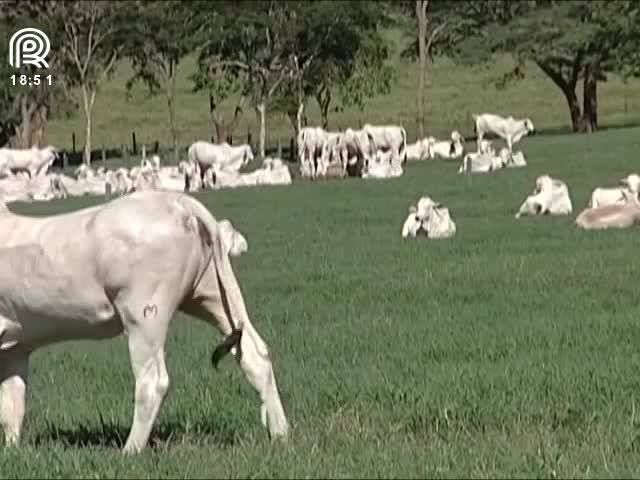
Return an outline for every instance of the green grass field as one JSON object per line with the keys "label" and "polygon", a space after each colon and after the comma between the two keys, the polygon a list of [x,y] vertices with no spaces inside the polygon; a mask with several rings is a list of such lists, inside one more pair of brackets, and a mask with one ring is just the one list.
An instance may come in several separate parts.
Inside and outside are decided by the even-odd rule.
{"label": "green grass field", "polygon": [[[565,100],[560,91],[538,68],[530,64],[526,78],[504,90],[497,90],[490,81],[511,69],[514,62],[502,56],[489,65],[475,68],[457,66],[447,59],[438,59],[431,69],[430,85],[427,96],[427,133],[440,137],[448,137],[452,129],[459,129],[464,136],[473,136],[472,114],[486,111],[519,117],[530,116],[539,131],[568,129],[570,122]],[[127,63],[123,61],[112,80],[102,86],[95,102],[92,143],[94,149],[131,145],[131,133],[136,132],[138,145],[159,142],[163,149],[170,145],[167,108],[164,96],[149,97],[147,89],[140,85],[134,88],[131,98],[127,100],[125,84],[132,73]],[[395,67],[396,80],[389,95],[379,95],[369,100],[364,110],[350,108],[341,113],[332,113],[329,118],[329,129],[358,127],[365,123],[381,124],[396,123],[406,126],[409,141],[415,141],[416,84],[418,76],[416,63],[400,59],[399,54],[407,42],[398,32],[391,30],[388,34],[391,62]],[[186,147],[196,139],[210,139],[212,133],[207,92],[193,93],[189,77],[195,70],[194,58],[189,58],[180,66],[176,98],[176,113],[180,144]],[[632,80],[627,84],[612,74],[609,81],[599,85],[599,119],[602,127],[640,124],[640,79]],[[58,147],[71,149],[73,131],[76,135],[76,150],[81,151],[84,144],[84,120],[80,110],[73,118],[52,120],[49,125],[47,140]],[[267,117],[267,145],[275,146],[279,139],[286,148],[294,132],[284,115],[272,114]],[[252,144],[257,145],[259,124],[255,112],[247,106],[242,120],[234,135],[234,143],[246,142],[248,129],[252,132]],[[319,125],[321,120],[315,101],[311,100],[308,107],[309,125]],[[234,112],[231,99],[223,104],[222,111]]]}
{"label": "green grass field", "polygon": [[[588,136],[535,136],[521,141],[530,166],[483,176],[456,176],[457,162],[410,164],[401,178],[381,181],[359,179],[196,193],[217,218],[229,218],[248,239],[249,251],[233,261],[253,323],[270,346],[282,397],[294,429],[288,445],[271,444],[259,422],[259,400],[230,357],[215,371],[208,360],[220,336],[205,324],[178,314],[166,350],[172,386],[153,433],[153,447],[133,459],[122,457],[119,449],[127,435],[133,408],[133,381],[124,338],[100,343],[81,342],[58,345],[34,354],[23,448],[0,451],[0,477],[120,478],[409,477],[546,477],[601,478],[640,477],[640,334],[636,231],[578,232],[571,217],[514,220],[513,215],[539,174],[547,173],[568,182],[576,213],[584,207],[594,186],[611,184],[637,168],[640,128],[611,130]],[[399,233],[409,205],[426,193],[449,207],[459,230],[454,239],[441,241],[402,241]],[[102,202],[97,198],[11,206],[17,212],[44,215]]]}

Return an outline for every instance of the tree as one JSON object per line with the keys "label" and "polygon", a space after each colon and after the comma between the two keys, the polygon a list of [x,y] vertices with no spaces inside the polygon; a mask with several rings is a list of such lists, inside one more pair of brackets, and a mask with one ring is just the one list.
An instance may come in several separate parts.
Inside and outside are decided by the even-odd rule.
{"label": "tree", "polygon": [[[378,27],[386,23],[386,10],[377,4],[373,9],[370,2],[332,1],[298,2],[299,12],[294,46],[292,50],[293,64],[293,79],[288,92],[292,98],[288,103],[287,113],[296,132],[300,129],[307,97],[314,96],[320,107],[323,128],[328,128],[328,111],[333,97],[332,90],[339,90],[344,104],[364,106],[364,99],[379,93],[388,92],[392,78],[392,69],[384,63],[389,56],[382,37],[377,31]],[[357,88],[363,88],[362,95],[354,95]]]}
{"label": "tree", "polygon": [[[599,0],[575,0],[565,1],[541,0],[525,2],[511,2],[502,0],[489,2],[455,2],[460,6],[464,5],[469,18],[475,22],[474,34],[455,39],[448,51],[457,57],[476,62],[486,60],[493,53],[511,53],[516,60],[514,70],[506,74],[500,83],[504,85],[509,81],[523,77],[526,73],[526,64],[531,62],[538,66],[562,92],[567,102],[573,130],[577,132],[590,132],[598,128],[597,107],[597,84],[607,80],[607,73],[623,71],[627,62],[616,60],[616,51],[627,42],[633,45],[633,31],[637,31],[637,24],[626,29],[620,29],[621,18],[633,18],[637,15],[638,3],[632,0],[611,2]],[[581,108],[576,91],[579,80],[583,80],[583,99]]]}
{"label": "tree", "polygon": [[[198,8],[192,8],[192,4],[174,0],[168,1],[140,1],[130,2],[131,14],[136,20],[128,34],[127,46],[124,55],[132,60],[133,74],[126,84],[128,93],[137,82],[144,82],[152,96],[162,91],[167,101],[169,125],[174,156],[178,160],[178,135],[175,116],[175,99],[176,83],[180,62],[197,48],[199,40],[198,35],[202,26],[202,17]],[[172,13],[167,16],[167,10]]]}
{"label": "tree", "polygon": [[[0,84],[0,146],[9,143],[15,148],[28,148],[32,146],[44,146],[47,123],[51,114],[70,114],[76,106],[70,91],[61,56],[57,51],[51,50],[47,58],[48,67],[43,70],[30,65],[23,65],[17,69],[4,62],[0,63],[0,71],[7,82]],[[35,1],[27,3],[5,2],[0,5],[0,25],[3,30],[14,32],[26,26],[36,26],[55,38],[60,32],[57,25],[49,21],[47,9],[49,3]],[[32,86],[20,85],[18,79],[21,75],[27,75],[34,80]],[[8,37],[3,36],[0,40],[0,49],[8,52]],[[13,75],[17,75],[15,85],[8,79]],[[51,75],[51,85],[46,78]]]}
{"label": "tree", "polygon": [[292,74],[292,65],[290,60],[288,47],[291,41],[292,23],[293,14],[287,2],[270,1],[249,1],[240,3],[231,3],[226,5],[224,17],[227,23],[223,26],[216,25],[210,33],[211,40],[205,48],[208,55],[208,72],[212,73],[221,68],[244,73],[246,81],[245,89],[260,119],[260,138],[259,152],[261,157],[265,158],[266,128],[266,114],[270,103],[278,90]]}

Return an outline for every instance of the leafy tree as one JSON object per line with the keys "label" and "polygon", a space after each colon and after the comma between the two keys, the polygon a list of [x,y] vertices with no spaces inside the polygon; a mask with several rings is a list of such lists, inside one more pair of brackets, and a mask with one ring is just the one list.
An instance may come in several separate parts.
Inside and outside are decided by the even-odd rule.
{"label": "leafy tree", "polygon": [[284,82],[292,76],[292,68],[288,47],[291,43],[292,26],[295,15],[286,2],[270,1],[248,1],[240,3],[230,3],[225,6],[224,26],[217,25],[209,31],[210,41],[205,47],[209,72],[215,72],[219,67],[242,73],[246,78],[245,90],[260,119],[260,137],[259,154],[264,159],[266,138],[266,112],[277,91],[282,87]]}
{"label": "leafy tree", "polygon": [[128,93],[137,82],[143,82],[148,88],[151,95],[162,93],[166,98],[168,110],[168,117],[174,156],[178,160],[178,134],[175,116],[175,99],[176,83],[180,62],[196,49],[200,40],[198,35],[202,27],[202,17],[197,4],[190,4],[175,0],[167,1],[137,1],[129,2],[130,14],[135,20],[127,34],[127,44],[124,54],[132,60],[133,74],[126,84]]}
{"label": "leafy tree", "polygon": [[123,45],[119,34],[124,23],[126,10],[123,6],[113,2],[91,0],[81,2],[46,1],[46,10],[41,10],[41,13],[51,25],[60,25],[64,31],[59,37],[61,62],[71,85],[80,87],[83,110],[86,122],[86,130],[84,152],[84,162],[90,165],[91,155],[92,114],[95,100],[100,84],[113,73]]}
{"label": "leafy tree", "polygon": [[[76,106],[72,98],[60,53],[52,47],[47,58],[48,68],[42,70],[30,65],[23,65],[17,69],[4,62],[0,62],[0,73],[9,81],[11,75],[28,75],[34,80],[32,85],[21,86],[17,80],[15,84],[8,81],[0,86],[0,146],[9,143],[16,148],[28,148],[32,146],[43,146],[45,142],[45,134],[50,114],[70,114]],[[17,3],[13,1],[0,4],[0,29],[13,33],[23,27],[35,26],[45,31],[52,38],[57,38],[60,32],[56,25],[47,21],[46,2]],[[8,52],[9,35],[0,37],[0,50]],[[52,79],[51,86],[46,78],[50,74]],[[35,75],[40,77],[35,81]]]}
{"label": "leafy tree", "polygon": [[[638,1],[626,0],[612,2],[599,0],[572,0],[564,1],[542,0],[522,2],[492,1],[485,0],[481,2],[456,2],[458,9],[465,9],[466,17],[474,24],[467,37],[446,38],[445,50],[460,60],[476,62],[485,61],[494,53],[511,53],[517,61],[513,71],[507,73],[499,84],[504,85],[525,75],[527,62],[531,62],[547,75],[562,92],[567,102],[574,131],[592,131],[598,128],[597,109],[597,84],[607,80],[607,73],[625,71],[629,65],[629,58],[621,58],[617,53],[620,48],[626,48],[632,51],[637,44],[637,24],[623,20],[637,18]],[[583,99],[581,108],[576,91],[579,80],[583,81]]]}

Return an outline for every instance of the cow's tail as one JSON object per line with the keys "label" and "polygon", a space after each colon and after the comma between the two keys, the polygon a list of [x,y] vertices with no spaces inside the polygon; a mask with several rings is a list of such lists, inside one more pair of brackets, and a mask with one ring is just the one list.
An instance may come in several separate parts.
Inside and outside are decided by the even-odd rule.
{"label": "cow's tail", "polygon": [[268,353],[267,346],[252,325],[248,315],[241,290],[234,273],[227,253],[222,245],[218,225],[212,214],[198,201],[191,196],[182,195],[182,204],[191,212],[198,222],[199,229],[204,229],[201,233],[201,237],[206,239],[211,246],[212,256],[207,268],[215,268],[215,273],[231,325],[231,333],[213,350],[212,361],[215,367],[221,359],[234,348],[239,349],[241,337],[245,332],[252,338],[260,355],[267,357]]}
{"label": "cow's tail", "polygon": [[407,161],[407,143],[406,138],[407,136],[406,131],[404,127],[401,127],[402,143],[400,147],[399,156],[404,165]]}

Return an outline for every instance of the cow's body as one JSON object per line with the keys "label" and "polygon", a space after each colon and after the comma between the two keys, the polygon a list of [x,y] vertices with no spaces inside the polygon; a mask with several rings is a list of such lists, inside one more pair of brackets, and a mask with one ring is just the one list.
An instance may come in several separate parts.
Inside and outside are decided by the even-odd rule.
{"label": "cow's body", "polygon": [[250,322],[228,255],[231,248],[226,232],[202,204],[183,193],[146,191],[133,193],[102,205],[65,214],[38,218],[12,214],[3,205],[0,214],[0,403],[0,419],[8,444],[18,444],[25,408],[25,394],[29,357],[34,350],[52,343],[70,340],[111,338],[124,332],[128,339],[130,357],[135,378],[135,403],[132,427],[124,451],[133,452],[144,448],[169,385],[164,349],[170,321],[177,310],[196,316],[212,324],[227,337],[226,347],[238,347],[240,365],[262,399],[262,421],[273,435],[287,434],[288,425],[280,400],[266,346]]}
{"label": "cow's body", "polygon": [[246,144],[234,146],[227,143],[216,144],[204,141],[196,141],[188,148],[188,155],[189,161],[193,164],[197,164],[202,174],[208,167],[213,167],[230,171],[238,171],[244,166],[253,160],[254,156],[250,145]]}
{"label": "cow's body", "polygon": [[525,215],[537,216],[542,215],[567,215],[572,213],[573,209],[568,187],[563,181],[549,177],[548,175],[541,175],[536,180],[536,187],[533,193],[526,198],[515,215],[515,219]]}
{"label": "cow's body", "polygon": [[25,149],[0,148],[0,169],[14,171],[23,171],[28,172],[31,177],[41,174],[45,174],[55,161],[57,157],[57,149],[51,145],[41,149],[36,147]]}
{"label": "cow's body", "polygon": [[518,142],[525,136],[536,131],[532,122],[529,118],[517,119],[511,116],[505,118],[499,115],[486,113],[474,114],[472,116],[474,123],[474,129],[477,135],[478,150],[481,150],[480,145],[484,137],[488,133],[492,133],[500,137],[506,142],[508,150],[511,152],[514,144]]}

